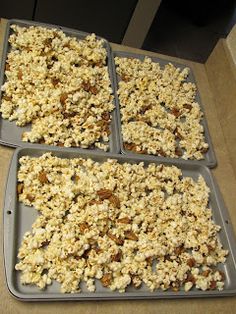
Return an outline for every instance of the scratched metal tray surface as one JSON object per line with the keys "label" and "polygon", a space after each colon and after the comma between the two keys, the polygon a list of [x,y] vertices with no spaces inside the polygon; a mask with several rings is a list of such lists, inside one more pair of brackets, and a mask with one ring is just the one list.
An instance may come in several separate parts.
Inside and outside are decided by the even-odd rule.
{"label": "scratched metal tray surface", "polygon": [[[11,48],[8,42],[9,37],[12,32],[10,27],[13,23],[22,27],[39,26],[50,28],[55,28],[63,31],[67,35],[71,37],[75,37],[79,40],[83,39],[90,34],[80,31],[76,30],[55,25],[48,24],[31,21],[13,19],[8,21],[5,34],[3,51],[2,56],[0,72],[0,88],[4,83],[6,78],[5,75],[5,66],[7,55]],[[21,140],[21,136],[23,132],[31,130],[31,124],[23,127],[18,127],[14,121],[9,121],[2,118],[0,113],[0,144],[12,147],[24,147],[26,143]],[[117,112],[116,107],[111,114],[112,116],[112,120],[110,124],[110,129],[111,133],[109,137],[109,151],[112,153],[119,153],[120,151],[119,143],[118,138],[119,138],[117,122]],[[107,65],[112,89],[114,93],[115,84],[113,79],[112,60],[111,49],[108,41],[104,39],[104,47],[107,52]],[[0,101],[1,103],[2,93],[0,89]],[[32,148],[35,144],[28,143]],[[101,37],[97,36],[98,39],[102,39]],[[62,148],[65,149],[71,149],[69,148]],[[114,105],[116,102],[114,99]]]}
{"label": "scratched metal tray surface", "polygon": [[[205,115],[205,113],[201,123],[204,128],[204,133],[206,141],[209,145],[208,151],[204,155],[204,160],[185,160],[181,158],[175,158],[156,156],[154,157],[159,161],[164,161],[166,160],[171,162],[175,162],[178,160],[185,163],[194,164],[199,164],[207,166],[210,168],[214,168],[217,164],[216,158],[213,147]],[[116,72],[116,69],[114,59],[115,57],[126,58],[136,58],[142,60],[145,58],[146,54],[139,54],[124,52],[113,51],[113,68],[116,91],[117,91],[120,79]],[[119,98],[116,92],[117,112],[120,145],[121,149],[121,153],[129,155],[132,157],[136,156],[138,154],[129,151],[124,148],[124,142],[123,142],[121,126],[122,125],[120,109],[119,104]],[[176,67],[183,69],[187,67],[189,68],[188,66],[171,61],[165,60],[160,58],[149,56],[153,62],[159,63],[161,68],[162,68],[169,63],[171,63]],[[197,85],[192,71],[191,68],[186,81],[195,83]],[[199,104],[204,114],[204,111],[198,89],[197,90],[195,101],[196,100]],[[145,155],[146,157],[151,156],[149,155]]]}
{"label": "scratched metal tray surface", "polygon": [[[59,284],[55,282],[45,290],[39,290],[36,286],[22,285],[20,282],[20,272],[15,270],[15,265],[17,262],[17,253],[21,243],[24,233],[29,231],[38,214],[34,208],[26,206],[19,202],[16,191],[17,181],[17,173],[19,166],[19,159],[23,156],[39,157],[46,152],[51,152],[56,156],[63,158],[76,158],[74,157],[90,158],[98,162],[103,162],[110,158],[114,158],[120,163],[138,163],[143,161],[146,167],[151,161],[157,164],[161,163],[155,158],[147,159],[143,156],[137,156],[131,159],[129,156],[120,154],[113,154],[82,150],[64,151],[56,147],[51,147],[43,148],[37,144],[34,148],[19,148],[15,151],[10,168],[6,187],[4,209],[3,213],[4,225],[4,259],[6,282],[10,293],[16,298],[23,301],[74,300],[99,300],[122,299],[148,299],[171,298],[188,298],[232,296],[236,294],[236,243],[228,212],[221,197],[218,187],[215,183],[210,171],[206,166],[198,165],[191,165],[187,163],[176,165],[182,170],[183,176],[190,176],[195,180],[202,175],[210,189],[210,195],[209,206],[212,210],[215,223],[221,226],[221,230],[218,236],[224,248],[229,250],[229,254],[225,263],[218,266],[225,274],[225,286],[223,291],[201,291],[194,288],[188,292],[181,290],[177,292],[158,290],[154,292],[150,292],[144,284],[139,290],[129,286],[125,293],[115,292],[101,286],[100,282],[96,281],[96,292],[92,293],[87,290],[84,284],[81,285],[81,293],[67,294],[61,294]],[[171,164],[165,160],[164,164]]]}

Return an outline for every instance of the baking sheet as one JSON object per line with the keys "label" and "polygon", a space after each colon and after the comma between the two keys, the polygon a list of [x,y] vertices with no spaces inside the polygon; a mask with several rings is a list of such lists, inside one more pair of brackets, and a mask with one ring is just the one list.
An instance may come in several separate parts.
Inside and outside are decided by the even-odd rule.
{"label": "baking sheet", "polygon": [[[5,64],[7,57],[7,55],[10,50],[10,46],[8,42],[9,35],[12,33],[10,27],[13,23],[22,27],[36,26],[40,26],[48,28],[56,28],[63,31],[66,35],[80,39],[84,39],[89,34],[87,33],[59,26],[31,21],[13,19],[8,21],[5,34],[1,65],[0,74],[0,86],[2,86],[5,80]],[[21,140],[22,133],[31,129],[31,125],[23,127],[18,127],[15,121],[11,121],[4,119],[3,120],[0,115],[0,144],[12,147],[24,147],[26,143]],[[120,151],[119,143],[118,138],[117,113],[115,108],[111,114],[112,116],[112,120],[110,124],[110,129],[111,133],[109,137],[109,149],[111,153],[119,153]],[[112,90],[114,91],[115,84],[113,78],[112,62],[111,49],[108,41],[104,40],[104,46],[107,52],[107,63]],[[0,100],[1,102],[2,93],[0,89]],[[36,144],[30,143],[28,144],[33,146]],[[101,37],[97,36],[98,39],[102,39]],[[117,103],[114,101],[115,105]],[[95,150],[100,150],[96,148]]]}
{"label": "baking sheet", "polygon": [[[205,159],[201,160],[185,160],[181,158],[175,158],[156,156],[155,157],[157,160],[162,162],[166,160],[170,162],[175,162],[177,159],[185,163],[194,164],[199,164],[207,166],[213,169],[217,164],[212,142],[210,136],[209,130],[207,124],[206,118],[198,89],[197,90],[195,101],[199,103],[199,104],[204,115],[201,123],[204,128],[204,133],[206,141],[209,145],[209,149],[205,154]],[[116,68],[114,60],[114,57],[118,57],[125,58],[123,57],[132,58],[136,58],[142,60],[144,59],[146,55],[137,54],[133,53],[113,51],[113,70],[116,89],[117,91],[118,87],[119,78],[116,72]],[[137,154],[129,151],[124,148],[122,136],[121,123],[121,115],[119,107],[119,98],[116,92],[117,111],[118,125],[119,130],[120,140],[121,153],[129,155],[134,158]],[[166,64],[171,63],[176,67],[183,69],[190,66],[180,64],[175,62],[162,59],[156,57],[148,56],[155,62],[159,63],[161,67],[164,67]],[[190,67],[190,72],[186,80],[188,82],[192,82],[197,85],[191,69]],[[152,156],[145,154],[145,157]]]}
{"label": "baking sheet", "polygon": [[[184,176],[189,176],[196,180],[200,174],[202,175],[211,191],[210,196],[209,207],[212,209],[214,222],[222,227],[219,236],[221,242],[224,248],[229,250],[229,254],[227,258],[226,263],[219,266],[226,276],[225,283],[225,287],[223,291],[201,291],[194,288],[188,292],[181,290],[177,292],[158,290],[152,293],[143,285],[141,289],[136,289],[130,286],[125,293],[114,292],[101,286],[100,282],[96,282],[97,289],[95,293],[88,292],[84,285],[81,285],[82,292],[73,294],[61,294],[59,284],[55,282],[45,290],[40,290],[34,286],[25,286],[20,283],[20,272],[14,269],[17,259],[17,253],[20,246],[24,233],[30,229],[38,214],[34,208],[26,206],[18,202],[16,191],[17,181],[18,161],[21,156],[27,155],[33,157],[38,157],[47,152],[51,152],[56,156],[63,158],[74,158],[76,157],[91,158],[96,161],[103,162],[109,158],[115,158],[121,163],[127,162],[136,163],[143,161],[146,165],[152,162],[159,164],[156,158],[147,159],[143,156],[137,156],[134,158],[124,155],[107,154],[99,152],[80,150],[66,151],[61,150],[56,147],[41,148],[39,144],[33,148],[18,148],[14,153],[9,172],[6,189],[4,209],[4,258],[6,281],[9,291],[16,298],[23,301],[76,300],[99,300],[122,299],[148,299],[171,298],[186,298],[232,296],[236,294],[236,242],[229,216],[222,199],[218,188],[208,168],[200,165],[178,164],[178,166],[182,171]],[[171,164],[166,161],[164,164]]]}

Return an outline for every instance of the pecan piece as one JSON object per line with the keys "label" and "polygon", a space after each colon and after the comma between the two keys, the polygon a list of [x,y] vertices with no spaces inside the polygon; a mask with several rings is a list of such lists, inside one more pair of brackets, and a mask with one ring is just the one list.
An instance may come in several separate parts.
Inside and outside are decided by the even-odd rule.
{"label": "pecan piece", "polygon": [[190,273],[192,272],[188,272],[187,274],[187,278],[186,278],[185,282],[193,282],[191,283],[195,284],[196,280],[194,276]]}
{"label": "pecan piece", "polygon": [[63,104],[64,105],[68,97],[68,95],[65,91],[65,93],[62,93],[60,97],[60,101],[62,105]]}
{"label": "pecan piece", "polygon": [[4,94],[3,99],[7,101],[11,101],[12,99],[12,97],[5,95]]}
{"label": "pecan piece", "polygon": [[171,111],[171,115],[172,113],[175,117],[179,117],[181,114],[181,113],[177,108],[173,108]]}
{"label": "pecan piece", "polygon": [[201,275],[205,277],[209,277],[207,276],[209,275],[211,271],[210,270],[206,270],[202,272]]}
{"label": "pecan piece", "polygon": [[128,217],[124,217],[117,220],[118,223],[129,224],[131,221],[132,220]]}
{"label": "pecan piece", "polygon": [[180,247],[176,247],[174,250],[174,253],[177,255],[179,255],[184,252],[184,247],[182,246],[178,246]]}
{"label": "pecan piece", "polygon": [[176,139],[181,139],[179,140],[183,139],[183,137],[180,133],[177,127],[174,131],[174,136],[175,134]]}
{"label": "pecan piece", "polygon": [[17,74],[17,78],[20,80],[22,80],[23,74],[22,70],[20,69]]}
{"label": "pecan piece", "polygon": [[130,240],[137,241],[138,240],[138,236],[132,231],[125,231],[125,238]]}
{"label": "pecan piece", "polygon": [[157,150],[157,155],[159,155],[165,157],[166,155],[166,154],[162,148],[161,148]]}
{"label": "pecan piece", "polygon": [[224,272],[219,270],[220,271],[218,271],[221,276],[221,279],[222,281],[225,280],[225,273]]}
{"label": "pecan piece", "polygon": [[86,229],[88,229],[89,225],[88,227],[88,223],[84,222],[80,224],[79,223],[79,228],[81,233],[84,234]]}
{"label": "pecan piece", "polygon": [[40,183],[45,184],[43,183],[48,183],[49,182],[47,176],[46,172],[42,171],[40,172],[39,173],[38,178],[40,182]]}
{"label": "pecan piece", "polygon": [[115,254],[111,256],[111,260],[113,261],[120,262],[120,261],[122,257],[122,251],[120,250],[119,249],[118,253]]}
{"label": "pecan piece", "polygon": [[24,188],[24,184],[23,183],[19,183],[17,186],[17,193],[20,194],[22,193]]}
{"label": "pecan piece", "polygon": [[117,196],[112,194],[109,198],[110,203],[115,207],[118,208],[120,208],[120,201],[118,197]]}
{"label": "pecan piece", "polygon": [[192,109],[192,105],[190,104],[185,104],[184,103],[183,108],[190,110]]}
{"label": "pecan piece", "polygon": [[101,204],[102,204],[102,201],[100,200],[90,200],[88,203],[88,205]]}
{"label": "pecan piece", "polygon": [[128,150],[130,150],[134,152],[136,152],[136,145],[133,143],[124,143],[124,148]]}
{"label": "pecan piece", "polygon": [[103,120],[108,121],[110,120],[110,116],[109,112],[104,112],[101,116]]}
{"label": "pecan piece", "polygon": [[101,189],[97,191],[97,193],[101,201],[102,200],[109,199],[112,195],[112,191],[108,189]]}
{"label": "pecan piece", "polygon": [[101,282],[104,287],[108,287],[111,283],[112,279],[112,274],[110,273],[106,273],[106,275],[105,273],[101,279]]}
{"label": "pecan piece", "polygon": [[209,286],[210,290],[212,290],[216,289],[217,285],[217,282],[214,280],[213,279],[210,283],[210,288]]}
{"label": "pecan piece", "polygon": [[82,88],[86,91],[88,92],[90,90],[91,86],[92,85],[88,82],[83,82],[82,84]]}
{"label": "pecan piece", "polygon": [[122,76],[121,74],[121,80],[125,82],[127,82],[131,79],[130,78],[128,75],[123,74]]}
{"label": "pecan piece", "polygon": [[196,262],[194,258],[189,258],[187,261],[187,265],[190,267],[194,267],[194,266]]}
{"label": "pecan piece", "polygon": [[56,84],[57,86],[60,81],[59,79],[54,77],[54,78],[51,79],[51,82],[55,88]]}
{"label": "pecan piece", "polygon": [[58,141],[57,146],[62,147],[64,147],[64,144],[60,142],[59,143]]}
{"label": "pecan piece", "polygon": [[52,42],[52,38],[46,38],[43,42],[45,46],[50,46]]}
{"label": "pecan piece", "polygon": [[35,198],[33,195],[29,194],[26,195],[26,199],[27,199],[31,202],[33,202]]}
{"label": "pecan piece", "polygon": [[98,90],[95,86],[91,86],[89,90],[92,94],[97,95],[98,94]]}
{"label": "pecan piece", "polygon": [[154,259],[150,256],[146,258],[147,265],[150,266],[152,265],[153,260]]}
{"label": "pecan piece", "polygon": [[179,157],[183,156],[182,155],[182,150],[178,147],[176,147],[175,150],[175,155]]}
{"label": "pecan piece", "polygon": [[5,71],[10,71],[10,66],[7,62],[5,66]]}
{"label": "pecan piece", "polygon": [[108,232],[108,234],[107,234],[109,238],[115,242],[115,243],[119,245],[123,245],[124,241],[123,239],[119,238],[112,234],[113,233]]}

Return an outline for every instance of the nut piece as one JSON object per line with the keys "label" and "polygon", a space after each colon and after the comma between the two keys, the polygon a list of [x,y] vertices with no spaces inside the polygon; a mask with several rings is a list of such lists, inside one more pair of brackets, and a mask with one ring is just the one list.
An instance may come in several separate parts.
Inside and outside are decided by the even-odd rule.
{"label": "nut piece", "polygon": [[130,224],[131,220],[129,217],[125,217],[118,219],[117,222],[120,223],[126,224]]}
{"label": "nut piece", "polygon": [[112,194],[109,198],[110,203],[115,207],[118,208],[120,208],[120,201],[118,197],[117,196]]}
{"label": "nut piece", "polygon": [[137,235],[132,231],[125,231],[125,238],[130,240],[137,241],[138,239]]}
{"label": "nut piece", "polygon": [[85,222],[84,222],[79,225],[80,231],[83,235],[84,234],[86,229],[88,229],[89,225]]}
{"label": "nut piece", "polygon": [[122,251],[120,250],[119,249],[118,253],[111,256],[111,260],[113,261],[120,262],[120,261],[122,257]]}
{"label": "nut piece", "polygon": [[20,80],[22,80],[23,74],[21,69],[20,69],[17,74],[17,78]]}
{"label": "nut piece", "polygon": [[48,183],[49,182],[47,176],[46,172],[42,171],[40,172],[39,173],[38,178],[40,182],[40,183],[45,184],[43,183]]}
{"label": "nut piece", "polygon": [[110,273],[106,273],[106,275],[105,273],[101,279],[101,282],[104,287],[108,287],[111,283],[112,279],[112,274]]}
{"label": "nut piece", "polygon": [[109,238],[115,242],[115,243],[119,245],[123,245],[124,241],[123,239],[119,238],[112,234],[113,233],[108,232],[108,234],[107,234]]}
{"label": "nut piece", "polygon": [[27,199],[31,202],[33,202],[35,198],[33,195],[29,194],[26,195],[26,199]]}
{"label": "nut piece", "polygon": [[190,267],[196,266],[195,265],[196,262],[194,258],[191,258],[187,260],[187,265]]}
{"label": "nut piece", "polygon": [[62,93],[60,97],[60,101],[62,105],[63,104],[64,105],[66,101],[67,97],[68,99],[68,94],[66,93]]}
{"label": "nut piece", "polygon": [[20,194],[22,193],[24,188],[24,184],[23,183],[19,183],[17,186],[17,193]]}
{"label": "nut piece", "polygon": [[181,113],[177,108],[173,108],[171,111],[171,115],[172,113],[175,117],[179,117],[181,114]]}
{"label": "nut piece", "polygon": [[107,189],[101,189],[97,191],[97,193],[100,199],[102,200],[109,199],[112,195],[113,192],[111,190]]}
{"label": "nut piece", "polygon": [[190,104],[185,104],[184,103],[183,108],[190,110],[192,109],[192,105]]}

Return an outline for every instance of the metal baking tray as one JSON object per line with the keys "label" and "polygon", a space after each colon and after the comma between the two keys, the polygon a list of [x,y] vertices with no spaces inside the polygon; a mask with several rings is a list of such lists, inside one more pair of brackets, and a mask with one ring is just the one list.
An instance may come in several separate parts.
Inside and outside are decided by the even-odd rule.
{"label": "metal baking tray", "polygon": [[[199,164],[207,166],[210,168],[214,168],[217,164],[212,142],[210,136],[209,130],[207,124],[203,107],[198,89],[197,88],[196,98],[196,102],[198,102],[202,111],[204,114],[203,118],[201,122],[204,128],[204,133],[206,141],[209,145],[209,149],[205,155],[205,159],[201,160],[185,160],[181,158],[175,158],[156,156],[155,157],[157,160],[162,162],[166,160],[170,162],[175,162],[176,160],[180,160],[185,163],[186,162],[190,164]],[[113,73],[115,82],[116,90],[117,92],[118,86],[119,78],[116,72],[116,68],[114,60],[114,57],[119,57],[136,58],[142,60],[148,55],[123,52],[113,51]],[[121,153],[129,155],[132,157],[136,156],[138,154],[129,151],[124,148],[122,136],[121,123],[121,115],[119,107],[119,98],[116,92],[117,112],[118,124],[119,129],[120,141]],[[149,56],[153,62],[159,63],[161,67],[164,67],[166,64],[171,63],[178,68],[183,69],[189,66],[170,61],[155,57]],[[195,83],[197,85],[194,77],[193,72],[190,67],[190,71],[186,81]],[[145,157],[152,156],[145,154]]]}
{"label": "metal baking tray", "polygon": [[[16,19],[13,19],[8,21],[5,34],[3,50],[1,63],[0,74],[0,86],[2,86],[5,81],[5,64],[7,57],[7,55],[10,50],[10,46],[8,42],[9,37],[12,32],[10,28],[13,23],[22,27],[39,26],[50,28],[55,28],[63,31],[66,35],[80,39],[84,39],[89,33],[84,32],[72,29],[50,24],[41,23],[33,21],[20,20]],[[0,144],[12,147],[24,147],[26,143],[21,140],[21,134],[26,131],[29,131],[31,127],[30,125],[23,127],[18,127],[14,121],[9,121],[5,119],[1,118],[1,114],[0,116]],[[119,153],[120,151],[119,143],[118,138],[119,138],[117,122],[117,112],[116,107],[112,113],[112,120],[110,124],[110,129],[111,133],[109,137],[109,151],[112,153]],[[113,91],[114,93],[115,85],[113,77],[111,48],[107,40],[104,39],[104,46],[107,52],[107,63],[111,85]],[[2,93],[0,89],[0,100],[1,102]],[[34,143],[27,143],[30,145],[34,146]],[[102,37],[97,36],[98,39],[103,39]],[[116,106],[116,102],[114,99],[114,103]],[[96,148],[95,150],[100,150]]]}
{"label": "metal baking tray", "polygon": [[[96,282],[96,292],[92,293],[87,290],[83,284],[81,285],[82,293],[66,294],[59,293],[59,285],[55,282],[45,290],[41,291],[36,286],[25,286],[20,283],[20,271],[15,271],[14,267],[17,261],[17,253],[23,236],[26,231],[31,230],[31,226],[38,214],[34,208],[26,206],[19,202],[16,193],[17,177],[17,173],[19,165],[18,160],[25,155],[37,157],[46,152],[51,152],[56,156],[63,158],[72,158],[76,157],[91,158],[96,161],[103,162],[110,158],[116,159],[121,163],[127,162],[132,163],[138,163],[144,161],[145,166],[152,162],[157,164],[161,163],[154,158],[152,160],[148,160],[142,156],[138,156],[132,159],[128,156],[124,155],[106,154],[98,152],[88,152],[83,150],[63,151],[53,147],[43,148],[38,145],[33,148],[19,148],[15,151],[10,168],[6,188],[4,210],[3,212],[4,216],[4,262],[5,266],[6,282],[10,293],[16,298],[23,301],[83,300],[140,299],[179,298],[194,298],[231,296],[236,294],[236,242],[228,213],[210,171],[207,167],[200,165],[191,165],[187,163],[178,165],[182,171],[184,176],[189,176],[196,180],[200,174],[203,176],[211,191],[209,205],[213,212],[213,220],[222,227],[219,236],[221,242],[224,248],[230,250],[225,264],[220,265],[226,276],[225,283],[225,287],[223,291],[202,291],[195,289],[185,292],[183,289],[178,292],[159,290],[151,293],[144,285],[138,290],[130,286],[125,293],[113,292],[107,288],[102,287],[100,282]],[[164,164],[171,164],[166,161]]]}

